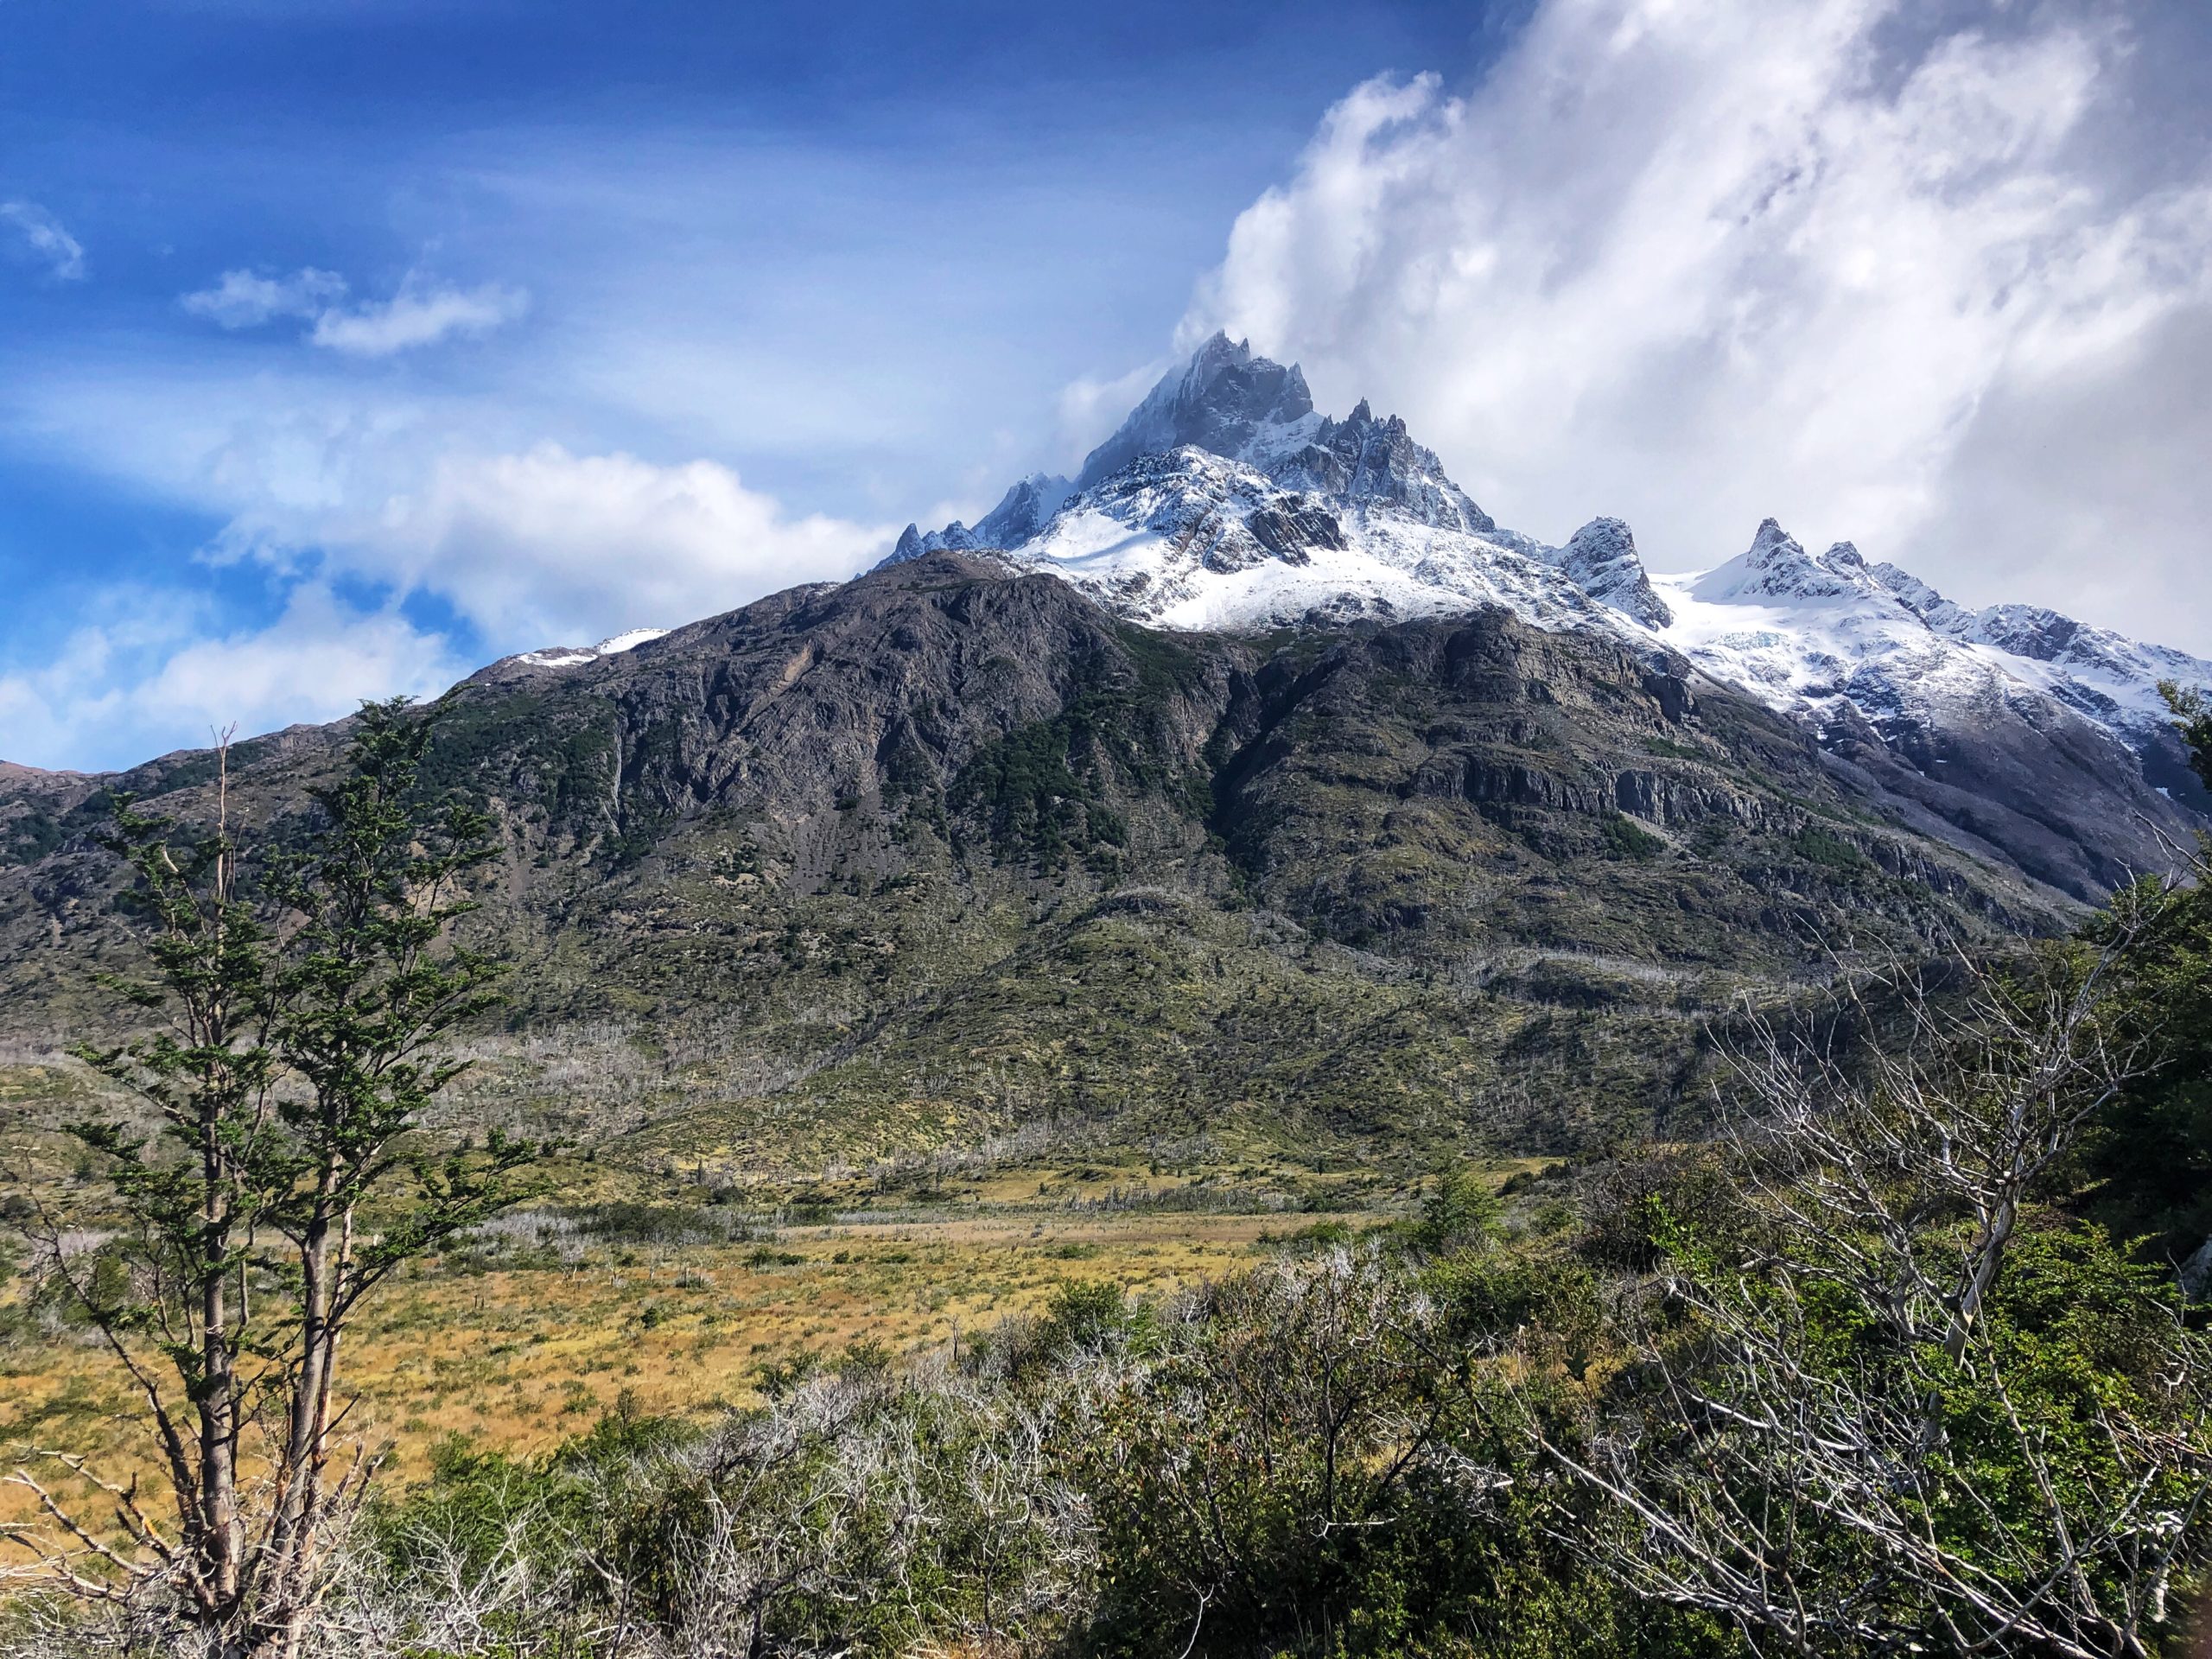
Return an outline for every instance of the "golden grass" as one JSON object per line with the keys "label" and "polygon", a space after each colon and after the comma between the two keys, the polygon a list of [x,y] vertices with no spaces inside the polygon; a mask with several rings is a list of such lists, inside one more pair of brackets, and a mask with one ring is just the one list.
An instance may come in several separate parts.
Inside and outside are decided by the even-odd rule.
{"label": "golden grass", "polygon": [[[1198,1185],[1191,1175],[1125,1160],[1003,1166],[956,1178],[918,1204],[859,1176],[807,1187],[804,1196],[835,1207],[836,1224],[785,1226],[772,1240],[661,1245],[576,1240],[565,1264],[524,1265],[470,1248],[416,1263],[365,1304],[340,1363],[355,1403],[343,1426],[346,1440],[390,1452],[379,1479],[402,1484],[424,1476],[432,1448],[451,1434],[522,1455],[544,1452],[586,1429],[626,1389],[646,1412],[680,1413],[753,1400],[759,1368],[868,1341],[898,1356],[974,1338],[1009,1314],[1038,1309],[1068,1281],[1106,1281],[1142,1295],[1240,1269],[1270,1253],[1270,1241],[1323,1220],[1361,1226],[1406,1211],[1414,1192],[1351,1170],[1322,1177],[1262,1160],[1207,1170],[1230,1193],[1333,1191],[1342,1208],[1330,1215],[1110,1207],[1109,1195]],[[86,1332],[0,1341],[0,1474],[35,1449],[85,1455],[109,1478],[141,1478],[152,1513],[163,1484],[137,1402],[115,1359]],[[0,1486],[0,1526],[34,1520],[36,1503],[22,1486]],[[41,1478],[99,1518],[92,1489],[48,1462]],[[1545,1161],[1515,1158],[1484,1166],[1494,1182]],[[565,1183],[569,1201],[585,1199],[591,1182]]]}
{"label": "golden grass", "polygon": [[[462,1258],[423,1262],[365,1306],[341,1364],[358,1401],[346,1426],[351,1439],[393,1447],[381,1479],[404,1482],[424,1473],[431,1447],[451,1433],[520,1453],[541,1452],[583,1430],[626,1389],[647,1411],[677,1412],[753,1398],[756,1367],[868,1340],[898,1354],[969,1339],[1009,1313],[1039,1307],[1068,1281],[1108,1281],[1142,1294],[1234,1269],[1264,1254],[1263,1235],[1294,1231],[1311,1217],[1007,1208],[1008,1201],[1129,1179],[1141,1171],[1078,1171],[1055,1180],[1031,1171],[972,1186],[974,1211],[785,1230],[769,1250],[801,1258],[790,1266],[755,1261],[756,1243],[669,1247],[597,1245],[571,1267],[477,1269]],[[0,1450],[10,1462],[28,1446],[86,1454],[110,1476],[137,1470],[151,1491],[162,1484],[120,1368],[103,1349],[74,1334],[0,1351]],[[35,1505],[25,1490],[0,1488],[0,1523],[29,1520]],[[88,1491],[55,1471],[60,1490]]]}

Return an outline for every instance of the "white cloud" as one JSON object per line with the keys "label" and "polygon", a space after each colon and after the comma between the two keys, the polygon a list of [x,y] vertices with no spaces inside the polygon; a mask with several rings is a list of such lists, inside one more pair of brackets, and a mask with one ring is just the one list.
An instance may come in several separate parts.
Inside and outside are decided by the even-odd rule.
{"label": "white cloud", "polygon": [[180,302],[187,311],[208,318],[227,330],[256,327],[278,317],[315,318],[345,296],[348,285],[338,273],[308,267],[289,276],[269,276],[245,269],[225,271],[213,287],[185,295]]}
{"label": "white cloud", "polygon": [[[704,459],[665,465],[618,451],[594,454],[513,440],[518,423],[498,406],[298,372],[238,379],[133,362],[39,388],[33,415],[49,453],[96,464],[228,524],[207,552],[218,563],[257,564],[292,593],[283,620],[246,633],[221,626],[213,603],[182,604],[173,588],[140,604],[111,594],[44,664],[0,671],[0,758],[47,766],[118,765],[205,737],[208,727],[238,720],[245,731],[346,713],[361,696],[435,691],[496,655],[540,645],[590,642],[635,626],[676,626],[798,582],[845,578],[888,550],[896,527],[788,512],[727,467]],[[416,631],[392,607],[356,613],[331,596],[330,585],[359,583],[399,602],[414,594],[442,601],[461,623],[454,639]]]}
{"label": "white cloud", "polygon": [[491,635],[513,637],[524,630],[537,642],[586,639],[634,626],[674,626],[801,582],[842,579],[888,546],[892,531],[815,515],[789,518],[773,499],[746,488],[734,471],[708,460],[662,467],[627,454],[578,455],[548,442],[518,454],[442,456],[420,487],[386,498],[369,521],[325,525],[321,539],[327,556],[385,580],[439,593]]}
{"label": "white cloud", "polygon": [[242,268],[224,272],[213,286],[181,296],[183,308],[232,330],[257,327],[281,318],[311,321],[307,338],[314,344],[352,357],[385,357],[456,336],[479,335],[519,319],[528,309],[529,296],[522,289],[494,283],[467,289],[427,283],[410,272],[390,299],[346,307],[347,283],[338,273],[307,267],[289,276],[268,276]]}
{"label": "white cloud", "polygon": [[53,278],[67,281],[81,280],[86,273],[83,246],[52,213],[37,204],[20,200],[0,201],[0,223],[12,227],[30,255],[45,262]]}
{"label": "white cloud", "polygon": [[327,309],[317,318],[310,338],[315,344],[356,356],[380,357],[435,342],[452,335],[478,335],[518,319],[527,308],[528,296],[523,291],[492,283],[470,289],[418,285],[411,277],[391,299],[349,310]]}
{"label": "white cloud", "polygon": [[730,467],[702,459],[664,466],[621,452],[585,455],[547,442],[511,452],[478,448],[445,422],[401,406],[309,409],[284,397],[285,412],[233,426],[193,463],[202,493],[232,514],[213,554],[294,573],[327,568],[404,593],[435,594],[467,619],[494,651],[594,639],[636,626],[674,626],[801,582],[844,579],[888,549],[896,527],[786,512],[774,498],[748,488]]}
{"label": "white cloud", "polygon": [[[2199,147],[2153,188],[2107,175],[2129,42],[2107,11],[1991,13],[1985,27],[1923,40],[1902,59],[1890,41],[1925,20],[1884,0],[1546,0],[1479,88],[1452,97],[1433,78],[1368,82],[1332,109],[1290,178],[1239,216],[1223,264],[1199,288],[1185,333],[1222,326],[1306,367],[1320,404],[1340,410],[1362,394],[1398,411],[1500,519],[1554,540],[1599,512],[1628,517],[1656,565],[1691,568],[1738,552],[1760,517],[1777,512],[1806,539],[1849,537],[1975,601],[2033,598],[2177,644],[2212,645],[2212,585],[2202,581],[2208,475],[2186,456],[2212,449],[2212,404],[2189,391],[2212,372],[2212,174]],[[2145,376],[2162,394],[2130,398]]]}
{"label": "white cloud", "polygon": [[1058,395],[1058,414],[1065,470],[1072,477],[1089,452],[1113,433],[1172,364],[1166,359],[1147,363],[1119,377],[1105,380],[1084,376],[1065,385]]}
{"label": "white cloud", "polygon": [[364,698],[403,693],[432,696],[468,671],[439,634],[420,632],[393,610],[354,610],[318,582],[295,588],[280,618],[265,628],[207,636],[196,632],[204,620],[175,594],[117,591],[101,608],[107,620],[72,632],[52,658],[37,666],[0,674],[0,732],[6,733],[4,760],[52,767],[121,766],[175,748],[206,746],[212,732],[233,725],[245,736],[304,721],[327,721],[350,712]]}
{"label": "white cloud", "polygon": [[563,642],[587,643],[634,626],[675,626],[736,607],[794,582],[845,578],[889,550],[898,524],[791,512],[722,463],[701,458],[668,463],[611,448],[594,453],[532,438],[533,416],[500,402],[370,383],[306,369],[238,378],[225,369],[133,360],[32,387],[26,409],[46,454],[106,472],[225,523],[208,555],[220,563],[250,562],[291,581],[327,570],[402,594],[435,594],[469,624],[487,655]]}

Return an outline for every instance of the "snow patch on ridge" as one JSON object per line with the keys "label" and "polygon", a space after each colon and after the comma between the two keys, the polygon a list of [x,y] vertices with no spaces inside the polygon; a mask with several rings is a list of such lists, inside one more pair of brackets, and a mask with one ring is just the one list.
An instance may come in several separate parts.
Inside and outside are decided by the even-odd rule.
{"label": "snow patch on ridge", "polygon": [[1177,630],[1233,630],[1293,624],[1316,612],[1332,619],[1410,617],[1504,604],[1549,628],[1605,626],[1608,613],[1530,543],[1507,531],[1479,536],[1455,524],[1431,524],[1382,499],[1361,500],[1287,488],[1244,462],[1187,447],[1138,460],[1069,502],[1039,536],[1003,555],[1020,568],[1057,575],[1135,620]]}
{"label": "snow patch on ridge", "polygon": [[579,666],[607,657],[624,653],[666,634],[671,630],[658,628],[636,628],[613,635],[590,647],[568,646],[548,647],[518,654],[504,660],[535,667],[562,668]]}

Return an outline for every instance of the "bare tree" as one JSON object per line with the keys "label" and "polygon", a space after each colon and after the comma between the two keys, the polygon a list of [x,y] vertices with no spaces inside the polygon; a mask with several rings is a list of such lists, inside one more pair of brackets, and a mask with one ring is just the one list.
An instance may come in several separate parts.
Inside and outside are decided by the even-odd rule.
{"label": "bare tree", "polygon": [[1997,1311],[2039,1190],[2145,1058],[2145,1036],[2120,1037],[2109,993],[2139,924],[2122,912],[2099,948],[2054,948],[2031,969],[2003,976],[1961,963],[1965,986],[1940,995],[1913,977],[1894,976],[1859,1007],[1902,1020],[1904,1036],[1847,1064],[1764,1025],[1737,1070],[1752,1115],[1734,1123],[1727,1154],[1745,1198],[1736,1240],[1675,1239],[1667,1268],[1630,1293],[1622,1310],[1637,1363],[1579,1433],[1540,1429],[1541,1449],[1584,1494],[1568,1535],[1632,1592],[1732,1619],[1751,1639],[1802,1654],[1894,1650],[1916,1643],[1960,1653],[2037,1653],[2081,1659],[2146,1655],[2164,1635],[2176,1578],[2206,1556],[2203,1503],[2212,1479],[2212,1411],[2205,1342],[2182,1325],[2170,1293],[2110,1257],[2083,1271],[2107,1300],[2099,1313],[2132,1346],[2130,1364],[2091,1383],[2064,1369],[2060,1338],[2008,1325]]}

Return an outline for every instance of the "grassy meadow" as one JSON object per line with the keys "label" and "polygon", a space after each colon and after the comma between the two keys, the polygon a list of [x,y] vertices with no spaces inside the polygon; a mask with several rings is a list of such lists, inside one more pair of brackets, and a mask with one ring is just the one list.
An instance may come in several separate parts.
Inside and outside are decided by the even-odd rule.
{"label": "grassy meadow", "polygon": [[[461,1246],[412,1263],[369,1301],[348,1344],[346,1440],[386,1456],[379,1480],[401,1487],[425,1475],[433,1449],[457,1436],[480,1448],[537,1454],[587,1429],[620,1399],[658,1416],[755,1403],[765,1382],[866,1345],[895,1358],[962,1344],[1010,1315],[1038,1312],[1070,1282],[1108,1283],[1141,1297],[1225,1274],[1316,1240],[1344,1236],[1405,1215],[1416,1202],[1421,1177],[1301,1166],[1209,1145],[1183,1148],[1177,1162],[1110,1154],[1052,1158],[1028,1135],[1007,1156],[905,1160],[862,1170],[710,1186],[700,1168],[677,1178],[572,1154],[553,1160],[539,1201],[478,1229]],[[108,1476],[134,1473],[152,1491],[162,1478],[126,1374],[89,1325],[32,1297],[29,1280],[13,1276],[0,1295],[0,1458],[11,1466],[35,1452],[82,1455]],[[50,1123],[99,1103],[96,1090],[73,1064],[45,1057],[0,1068],[0,1094]],[[60,1135],[17,1132],[5,1150],[25,1189],[66,1205],[75,1179]],[[33,1522],[37,1501],[22,1486],[0,1490],[0,1522]],[[1498,1160],[1484,1166],[1501,1181],[1529,1161]],[[97,1249],[98,1221],[86,1217],[79,1249]],[[47,1460],[60,1491],[90,1491]]]}

